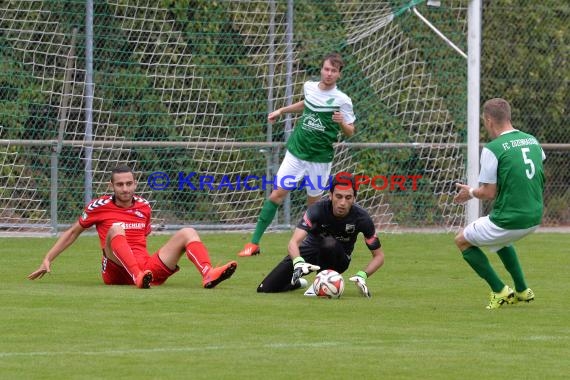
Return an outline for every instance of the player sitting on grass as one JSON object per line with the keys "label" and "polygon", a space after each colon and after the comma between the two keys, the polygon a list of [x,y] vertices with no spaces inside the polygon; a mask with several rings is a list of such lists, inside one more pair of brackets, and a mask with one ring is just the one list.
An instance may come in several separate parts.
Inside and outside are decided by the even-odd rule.
{"label": "player sitting on grass", "polygon": [[152,255],[148,254],[146,237],[151,233],[151,209],[148,201],[134,194],[137,185],[132,170],[127,166],[119,166],[112,171],[110,185],[113,191],[113,195],[106,195],[90,202],[78,220],[69,229],[65,231],[47,253],[38,269],[27,276],[31,280],[38,279],[51,272],[51,264],[56,257],[72,244],[83,231],[94,225],[97,230],[103,255],[102,260],[102,278],[106,285],[135,285],[139,288],[148,288],[152,285],[160,285],[180,269],[177,264],[184,253],[193,263],[202,275],[202,284],[204,288],[211,288],[232,276],[237,266],[236,262],[232,261],[220,267],[212,267],[209,255],[197,232],[191,228],[184,228],[175,233],[168,242]]}
{"label": "player sitting on grass", "polygon": [[[376,234],[374,224],[368,212],[355,203],[357,191],[354,176],[335,176],[330,187],[330,197],[323,199],[309,207],[298,224],[288,245],[288,255],[269,273],[257,288],[257,292],[263,293],[280,292],[296,289],[307,285],[306,281],[301,277],[313,271],[332,269],[340,273],[345,272],[349,266],[357,236],[361,231],[364,236],[366,245],[372,254],[372,258],[364,270],[359,271],[348,280],[354,282],[363,296],[370,297],[370,293],[366,284],[367,278],[378,270],[384,264],[384,254],[379,240]],[[312,295],[309,288],[305,295]]]}

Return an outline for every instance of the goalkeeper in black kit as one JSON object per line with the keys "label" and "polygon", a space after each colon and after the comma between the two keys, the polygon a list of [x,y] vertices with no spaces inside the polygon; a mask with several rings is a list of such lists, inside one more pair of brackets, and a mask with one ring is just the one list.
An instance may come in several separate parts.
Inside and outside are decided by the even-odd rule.
{"label": "goalkeeper in black kit", "polygon": [[[359,271],[353,276],[348,279],[355,283],[362,295],[369,298],[371,295],[366,284],[367,278],[378,270],[384,264],[384,254],[372,220],[368,212],[355,203],[357,188],[354,178],[345,172],[334,177],[330,187],[330,196],[319,201],[309,207],[298,224],[288,245],[288,254],[265,278],[257,288],[257,292],[262,293],[282,292],[298,289],[307,285],[306,280],[301,277],[312,272],[328,269],[332,269],[340,273],[346,272],[350,264],[351,257],[358,234],[362,232],[366,244],[372,255],[372,259],[364,269]],[[304,294],[310,295],[310,290]]]}

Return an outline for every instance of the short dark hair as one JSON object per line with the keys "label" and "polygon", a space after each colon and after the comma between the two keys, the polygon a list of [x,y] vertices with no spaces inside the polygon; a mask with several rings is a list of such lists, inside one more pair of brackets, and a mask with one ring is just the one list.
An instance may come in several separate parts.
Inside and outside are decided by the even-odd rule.
{"label": "short dark hair", "polygon": [[332,52],[332,53],[327,54],[323,59],[321,63],[321,68],[324,64],[326,60],[330,61],[331,64],[341,72],[345,64],[340,54],[336,52]]}
{"label": "short dark hair", "polygon": [[130,166],[124,165],[117,165],[111,172],[111,182],[113,182],[113,178],[115,174],[126,173],[133,173],[133,171]]}
{"label": "short dark hair", "polygon": [[511,108],[508,102],[501,98],[496,98],[488,100],[484,103],[483,108],[483,115],[488,116],[500,123],[511,121]]}
{"label": "short dark hair", "polygon": [[354,177],[351,173],[345,172],[338,172],[333,178],[330,186],[330,190],[331,194],[334,193],[335,188],[340,185],[340,188],[344,190],[350,187],[352,188],[354,193],[354,197],[358,196],[357,195],[357,189],[356,182]]}

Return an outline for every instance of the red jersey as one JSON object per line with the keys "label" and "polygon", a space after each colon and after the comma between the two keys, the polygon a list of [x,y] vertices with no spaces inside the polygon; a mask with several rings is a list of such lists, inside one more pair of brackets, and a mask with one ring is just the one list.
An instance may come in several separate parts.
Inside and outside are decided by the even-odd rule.
{"label": "red jersey", "polygon": [[130,207],[126,208],[118,207],[115,203],[112,195],[106,195],[90,202],[84,210],[78,221],[83,228],[88,228],[95,225],[97,231],[99,236],[101,248],[105,248],[107,232],[113,224],[118,223],[124,228],[127,241],[132,250],[135,255],[143,254],[148,257],[146,242],[146,237],[151,231],[151,209],[148,201],[138,196],[134,196],[134,202]]}

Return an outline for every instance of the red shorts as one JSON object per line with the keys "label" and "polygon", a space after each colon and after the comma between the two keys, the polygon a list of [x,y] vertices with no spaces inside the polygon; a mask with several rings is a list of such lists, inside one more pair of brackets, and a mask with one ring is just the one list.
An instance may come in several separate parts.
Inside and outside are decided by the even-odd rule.
{"label": "red shorts", "polygon": [[[106,285],[133,285],[133,280],[132,278],[125,268],[108,259],[107,257],[103,256],[102,259],[102,276],[103,280]],[[139,258],[139,265],[142,270],[151,270],[153,275],[153,280],[150,285],[161,285],[171,276],[179,270],[178,266],[173,270],[169,269],[161,260],[157,251],[151,256],[147,257],[143,264]]]}

